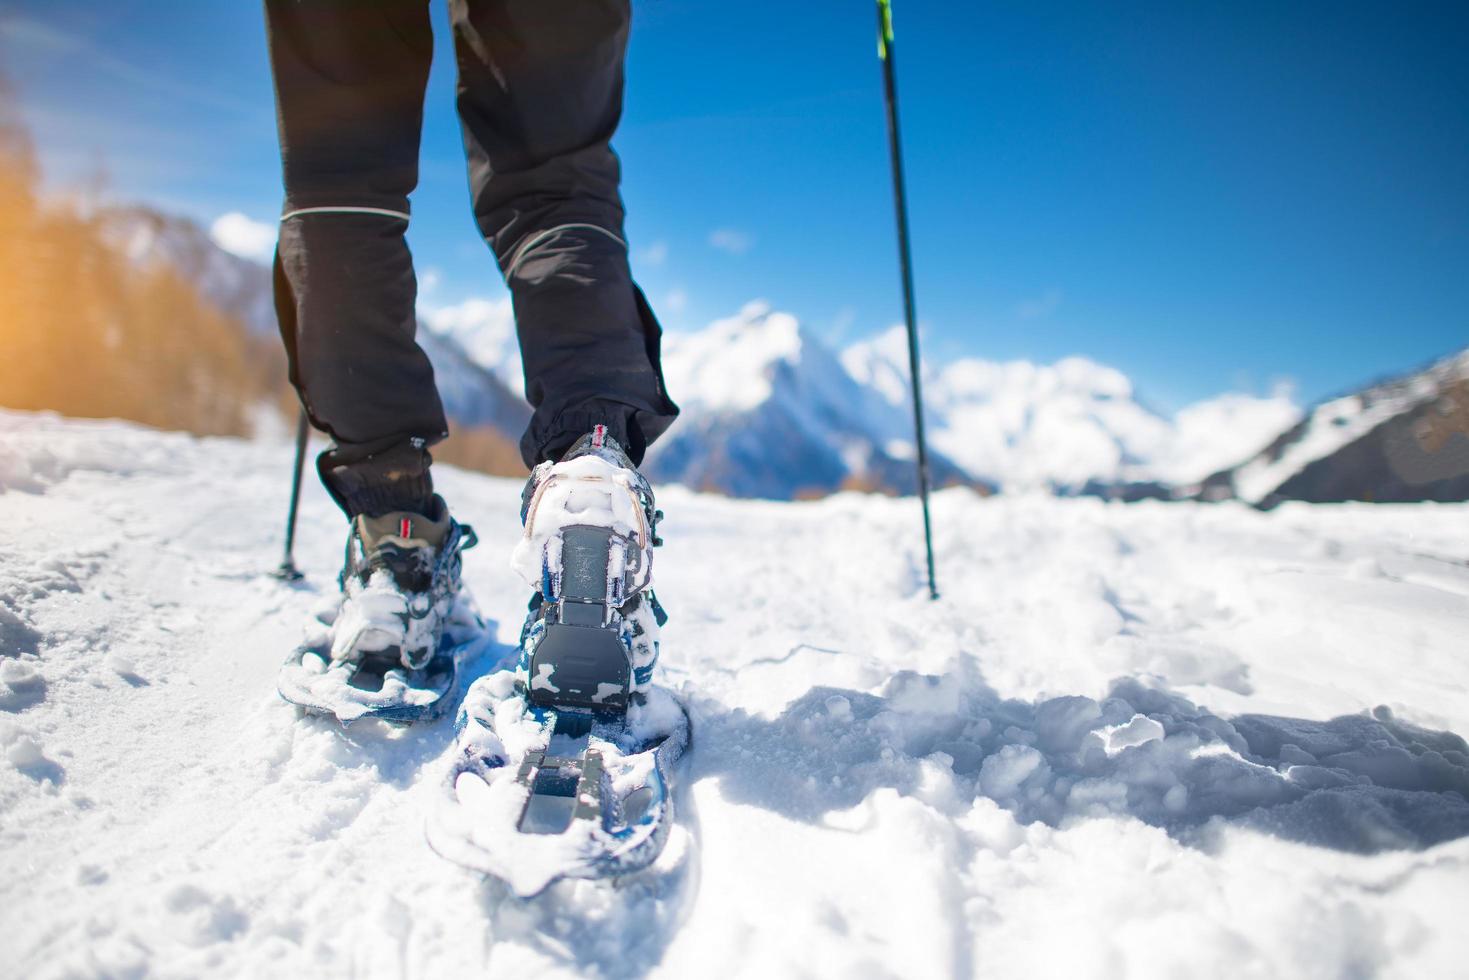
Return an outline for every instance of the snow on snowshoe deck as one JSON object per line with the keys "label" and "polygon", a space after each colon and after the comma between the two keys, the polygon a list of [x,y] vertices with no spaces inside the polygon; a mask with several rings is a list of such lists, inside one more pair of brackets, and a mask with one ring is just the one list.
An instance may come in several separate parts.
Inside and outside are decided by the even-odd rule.
{"label": "snow on snowshoe deck", "polygon": [[669,690],[655,687],[625,714],[584,709],[551,709],[530,704],[514,690],[514,671],[503,670],[482,678],[468,691],[458,719],[458,749],[444,785],[444,798],[430,813],[426,831],[431,848],[450,861],[501,879],[520,897],[533,897],[561,878],[606,878],[627,875],[646,868],[659,857],[673,824],[671,772],[690,740],[687,710]]}
{"label": "snow on snowshoe deck", "polygon": [[481,626],[446,630],[438,650],[422,669],[412,670],[394,662],[368,656],[356,662],[332,662],[328,642],[307,642],[293,650],[281,667],[277,677],[277,688],[281,698],[310,712],[333,716],[345,726],[365,716],[399,724],[435,719],[454,706],[463,662],[489,638]]}

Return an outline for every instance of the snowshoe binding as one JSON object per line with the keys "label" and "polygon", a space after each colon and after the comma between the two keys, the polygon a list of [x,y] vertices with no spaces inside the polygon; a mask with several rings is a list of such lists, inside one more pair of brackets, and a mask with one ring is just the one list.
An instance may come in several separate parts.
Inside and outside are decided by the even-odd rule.
{"label": "snowshoe binding", "polygon": [[470,597],[461,591],[461,552],[477,543],[472,528],[453,521],[441,497],[434,496],[430,515],[401,512],[354,518],[348,536],[339,603],[322,618],[322,628],[289,655],[278,675],[278,691],[285,700],[311,712],[335,716],[344,725],[366,716],[399,723],[435,719],[454,705],[461,662],[485,639],[484,625]]}

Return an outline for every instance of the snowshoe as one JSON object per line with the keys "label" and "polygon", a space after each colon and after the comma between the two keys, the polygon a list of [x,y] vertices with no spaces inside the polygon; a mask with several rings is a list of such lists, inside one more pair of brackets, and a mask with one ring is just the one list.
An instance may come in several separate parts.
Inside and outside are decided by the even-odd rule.
{"label": "snowshoe", "polygon": [[429,817],[428,842],[443,857],[502,879],[520,896],[534,895],[558,879],[620,876],[642,869],[658,858],[673,823],[669,775],[690,739],[688,713],[674,694],[651,683],[664,615],[649,587],[658,518],[650,487],[600,425],[557,463],[538,465],[527,485],[521,513],[525,531],[511,562],[539,590],[532,599],[515,664],[475,681],[457,717],[457,751],[446,782],[444,802]]}

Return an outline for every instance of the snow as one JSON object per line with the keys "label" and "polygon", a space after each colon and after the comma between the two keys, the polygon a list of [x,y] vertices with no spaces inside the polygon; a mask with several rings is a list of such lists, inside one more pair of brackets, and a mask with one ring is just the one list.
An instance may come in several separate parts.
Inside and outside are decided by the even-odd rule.
{"label": "snow", "polygon": [[561,575],[560,532],[570,526],[587,525],[610,528],[622,539],[609,543],[609,548],[625,548],[625,542],[635,542],[640,551],[617,566],[643,569],[634,582],[629,583],[627,595],[649,585],[651,544],[649,523],[634,485],[636,475],[592,453],[536,471],[536,490],[526,507],[525,528],[511,555],[510,563],[531,590],[540,589],[545,574]]}
{"label": "snow", "polygon": [[[431,809],[425,829],[432,849],[465,867],[492,872],[521,897],[534,896],[559,876],[592,877],[599,862],[626,861],[648,864],[639,854],[658,857],[657,842],[670,826],[659,818],[667,811],[663,774],[687,744],[687,715],[666,689],[650,689],[647,702],[629,708],[628,732],[616,741],[597,737],[579,743],[567,736],[553,736],[547,745],[542,724],[527,713],[524,700],[510,697],[509,671],[499,671],[471,688],[465,697],[460,745],[466,750],[440,800]],[[578,758],[584,750],[600,757],[613,799],[624,799],[636,789],[647,796],[645,809],[636,813],[621,811],[609,829],[593,821],[573,819],[561,834],[516,834],[516,827],[534,819],[528,809],[547,797],[532,797],[529,787],[521,782],[518,763],[529,749],[543,749],[562,758]],[[578,801],[596,805],[590,794],[578,793]],[[643,880],[655,880],[668,874],[654,871]],[[664,759],[655,764],[653,744]]]}
{"label": "snow", "polygon": [[[659,595],[672,617],[662,636],[661,680],[687,700],[695,727],[678,786],[681,822],[655,868],[619,885],[563,881],[531,901],[434,856],[423,825],[450,769],[450,722],[404,728],[299,717],[273,694],[276,669],[333,586],[345,525],[315,485],[304,494],[298,556],[308,579],[294,588],[274,580],[290,462],[289,446],[199,439],[115,424],[0,412],[0,644],[0,929],[6,937],[6,976],[280,975],[1105,977],[1455,975],[1469,956],[1469,751],[1458,734],[1469,731],[1469,505],[1285,505],[1264,514],[1239,504],[1135,504],[947,490],[934,499],[941,601],[925,601],[914,502],[849,494],[799,504],[728,500],[660,487],[666,545],[656,555]],[[496,637],[470,668],[484,670],[515,641],[528,592],[506,561],[517,539],[520,484],[441,469],[435,483],[483,542],[465,555],[465,576]]]}

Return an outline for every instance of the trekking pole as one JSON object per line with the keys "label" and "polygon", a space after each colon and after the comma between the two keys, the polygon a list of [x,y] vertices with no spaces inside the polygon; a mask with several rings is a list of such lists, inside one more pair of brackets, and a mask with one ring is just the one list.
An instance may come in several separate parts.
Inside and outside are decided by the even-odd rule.
{"label": "trekking pole", "polygon": [[921,378],[905,188],[900,140],[890,0],[877,0],[878,32],[878,51],[883,71],[887,127],[890,147],[905,320],[907,332],[917,454],[917,479],[922,508],[930,599],[938,599],[929,504],[929,473],[921,390]]}
{"label": "trekking pole", "polygon": [[306,409],[302,406],[298,418],[295,459],[289,507],[286,527],[283,560],[278,569],[273,573],[275,577],[288,582],[300,580],[303,576],[294,564],[293,555],[294,540],[304,463],[310,427]]}

